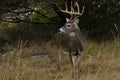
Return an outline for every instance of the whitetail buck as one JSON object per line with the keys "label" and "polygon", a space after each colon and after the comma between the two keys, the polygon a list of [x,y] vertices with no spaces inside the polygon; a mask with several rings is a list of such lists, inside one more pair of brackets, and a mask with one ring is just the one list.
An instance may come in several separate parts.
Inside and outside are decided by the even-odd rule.
{"label": "whitetail buck", "polygon": [[[80,14],[79,7],[79,6],[77,2],[75,4],[77,8],[77,12],[76,13],[73,7],[72,2],[71,3],[71,11],[68,11],[68,9],[66,3],[65,4],[66,10],[60,10],[64,13],[66,13],[70,15],[71,16],[70,19],[66,18],[66,22],[67,21],[64,25],[64,26],[59,29],[60,32],[56,33],[54,37],[56,43],[59,48],[58,56],[59,64],[59,69],[60,67],[61,56],[63,53],[67,53],[65,52],[69,53],[70,57],[70,60],[72,64],[73,68],[72,75],[72,79],[76,78],[74,77],[76,72],[76,68],[77,69],[77,73],[79,70],[79,68],[80,56],[84,48],[84,45],[82,36],[79,26],[78,27],[79,20],[78,18],[83,14],[84,10],[84,5],[82,11]],[[76,74],[80,75],[79,74],[79,73]]]}

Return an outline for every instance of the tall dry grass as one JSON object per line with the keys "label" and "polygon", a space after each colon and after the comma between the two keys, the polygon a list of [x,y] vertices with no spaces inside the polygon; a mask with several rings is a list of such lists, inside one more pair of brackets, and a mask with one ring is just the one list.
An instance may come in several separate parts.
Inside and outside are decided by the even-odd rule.
{"label": "tall dry grass", "polygon": [[[57,49],[55,49],[51,43],[52,42],[45,42],[39,45],[37,44],[33,44],[29,47],[26,48],[21,46],[24,46],[25,44],[20,42],[19,47],[19,48],[17,47],[12,50],[1,56],[0,57],[0,80],[71,80],[71,70],[72,68],[70,64],[69,58],[67,55],[63,56],[62,61],[62,68],[63,68],[60,72],[57,68],[57,63],[56,58],[57,54]],[[88,41],[85,43],[86,47],[81,57],[80,70],[81,68],[81,76],[80,80],[120,80],[120,42],[118,41],[114,41],[99,43]],[[34,57],[30,55],[37,54],[44,54],[42,53],[50,55],[49,56],[44,58],[40,57]]]}

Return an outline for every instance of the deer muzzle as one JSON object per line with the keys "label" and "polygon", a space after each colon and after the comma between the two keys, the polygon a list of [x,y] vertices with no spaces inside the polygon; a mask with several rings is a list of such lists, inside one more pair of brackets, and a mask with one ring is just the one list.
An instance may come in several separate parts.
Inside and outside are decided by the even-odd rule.
{"label": "deer muzzle", "polygon": [[60,33],[64,33],[66,32],[62,29],[64,28],[61,28],[59,29]]}

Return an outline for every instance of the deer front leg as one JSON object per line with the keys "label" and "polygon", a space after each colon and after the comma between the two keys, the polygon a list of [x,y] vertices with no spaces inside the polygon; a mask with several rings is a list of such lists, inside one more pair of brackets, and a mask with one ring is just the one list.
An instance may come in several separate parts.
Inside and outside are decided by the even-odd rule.
{"label": "deer front leg", "polygon": [[72,53],[70,49],[69,56],[70,54],[70,59],[72,66],[72,80],[75,80],[75,57],[76,56],[72,55]]}
{"label": "deer front leg", "polygon": [[72,55],[72,62],[73,60],[72,69],[72,80],[75,80],[75,74],[76,72],[75,67],[76,69],[75,58],[77,56]]}
{"label": "deer front leg", "polygon": [[77,54],[76,64],[77,70],[78,80],[80,79],[81,73],[80,68],[80,64],[81,52],[79,52],[78,56]]}

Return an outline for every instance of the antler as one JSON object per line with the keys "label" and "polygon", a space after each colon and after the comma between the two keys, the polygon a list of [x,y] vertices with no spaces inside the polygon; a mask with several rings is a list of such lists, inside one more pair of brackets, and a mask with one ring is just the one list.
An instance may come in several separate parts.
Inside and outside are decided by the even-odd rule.
{"label": "antler", "polygon": [[65,10],[61,10],[61,12],[66,13],[72,15],[76,15],[81,16],[83,14],[84,10],[84,5],[81,13],[80,12],[79,5],[76,1],[77,11],[76,13],[74,9],[73,10],[72,0],[71,2],[71,9],[72,10],[68,11],[67,3],[65,1],[65,7],[66,9]]}
{"label": "antler", "polygon": [[76,5],[78,9],[78,12],[77,13],[81,16],[84,12],[84,5],[80,14],[79,4],[76,2]]}

